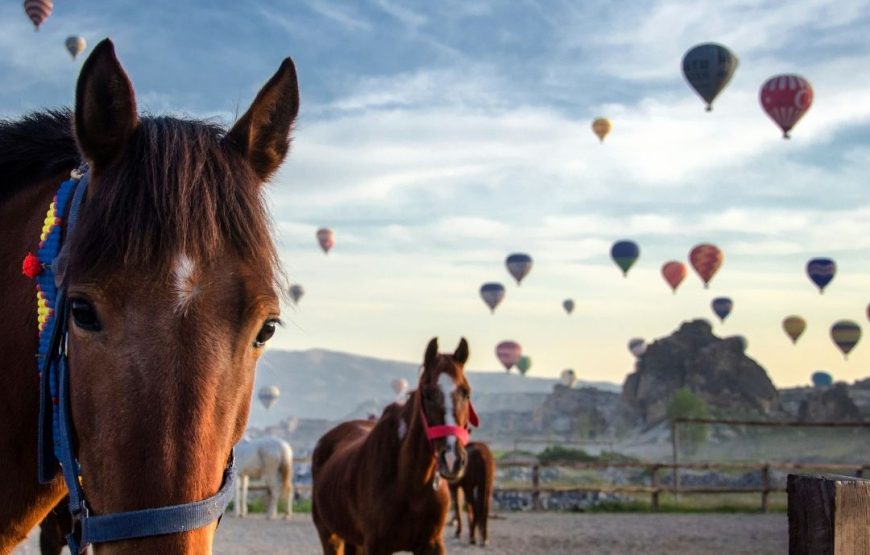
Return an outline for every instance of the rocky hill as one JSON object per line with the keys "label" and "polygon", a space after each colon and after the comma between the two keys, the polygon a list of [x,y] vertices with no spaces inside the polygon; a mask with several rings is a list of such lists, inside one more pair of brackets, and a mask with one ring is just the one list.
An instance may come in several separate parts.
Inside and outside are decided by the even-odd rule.
{"label": "rocky hill", "polygon": [[630,415],[646,425],[665,418],[667,405],[676,390],[685,387],[703,398],[713,412],[742,417],[754,417],[767,415],[773,409],[778,407],[778,393],[766,372],[758,363],[745,354],[743,342],[739,337],[720,338],[713,335],[711,325],[702,319],[683,323],[671,336],[653,342],[637,362],[636,371],[628,376],[623,386],[622,398]]}

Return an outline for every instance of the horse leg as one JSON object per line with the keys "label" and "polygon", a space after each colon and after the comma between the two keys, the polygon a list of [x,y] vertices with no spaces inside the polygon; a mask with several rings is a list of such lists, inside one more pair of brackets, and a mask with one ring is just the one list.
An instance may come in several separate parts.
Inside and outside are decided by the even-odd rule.
{"label": "horse leg", "polygon": [[267,489],[269,496],[269,503],[267,515],[268,520],[274,519],[277,517],[278,505],[280,498],[280,494],[282,490],[275,482],[273,476],[268,483]]}
{"label": "horse leg", "polygon": [[452,499],[454,507],[455,531],[455,537],[460,539],[462,531],[461,505],[462,501],[460,498],[463,497],[462,493],[462,488],[454,488],[456,489],[451,489]]}
{"label": "horse leg", "polygon": [[477,522],[478,510],[478,506],[476,492],[477,488],[473,488],[465,504],[469,526],[470,542],[473,546],[476,542],[476,533],[478,521]]}
{"label": "horse leg", "polygon": [[[412,551],[413,555],[445,555],[446,552],[443,540],[439,537],[431,543],[423,546]],[[365,550],[365,555],[370,555],[368,544]],[[372,552],[373,553],[387,553],[382,551]]]}
{"label": "horse leg", "polygon": [[480,498],[478,516],[481,540],[481,545],[484,546],[488,545],[488,518],[490,509],[491,495],[489,488],[482,488]]}
{"label": "horse leg", "polygon": [[289,478],[285,481],[284,486],[284,495],[286,499],[287,505],[287,509],[286,518],[291,520],[293,515],[294,495],[293,477],[292,470],[292,462],[290,468],[290,474]]}
{"label": "horse leg", "polygon": [[241,507],[241,517],[247,516],[248,510],[248,492],[249,478],[247,475],[243,475],[240,480],[241,494],[240,509]]}

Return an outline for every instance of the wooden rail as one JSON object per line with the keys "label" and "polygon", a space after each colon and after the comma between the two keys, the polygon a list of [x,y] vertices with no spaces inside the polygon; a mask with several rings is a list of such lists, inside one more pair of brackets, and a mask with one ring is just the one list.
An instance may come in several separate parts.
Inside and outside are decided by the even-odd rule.
{"label": "wooden rail", "polygon": [[[505,461],[497,463],[499,468],[531,468],[531,481],[530,485],[496,486],[495,492],[531,493],[533,510],[542,510],[541,494],[585,492],[649,494],[651,510],[659,510],[660,493],[682,494],[742,494],[753,493],[760,494],[761,500],[760,509],[766,513],[769,508],[769,493],[786,493],[786,487],[770,487],[770,470],[795,471],[833,471],[853,474],[860,478],[870,466],[861,464],[788,463],[782,462],[748,463],[679,463],[627,462],[533,461]],[[646,470],[650,476],[650,485],[599,484],[595,483],[571,485],[541,485],[540,474],[542,468],[600,469],[617,468],[637,468]],[[670,470],[677,474],[679,470],[739,470],[760,472],[761,487],[681,487],[678,478],[671,487],[662,486],[658,474],[663,470]]]}

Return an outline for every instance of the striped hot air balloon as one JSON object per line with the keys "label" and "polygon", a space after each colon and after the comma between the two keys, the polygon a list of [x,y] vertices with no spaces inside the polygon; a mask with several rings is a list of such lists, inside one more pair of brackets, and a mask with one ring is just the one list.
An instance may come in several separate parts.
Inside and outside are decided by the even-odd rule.
{"label": "striped hot air balloon", "polygon": [[806,266],[806,271],[808,276],[819,289],[821,295],[825,288],[832,280],[836,273],[836,264],[832,259],[826,258],[814,258],[809,261]]}
{"label": "striped hot air balloon", "polygon": [[705,288],[708,288],[709,283],[720,267],[723,261],[723,253],[719,248],[711,244],[699,244],[692,249],[689,256],[690,263],[704,283]]}
{"label": "striped hot air balloon", "polygon": [[808,110],[813,102],[813,90],[809,82],[801,76],[790,74],[785,74],[772,77],[763,84],[760,91],[760,101],[763,108],[771,118],[783,130],[783,138],[788,139],[790,131]]}
{"label": "striped hot air balloon", "polygon": [[496,356],[508,372],[519,360],[522,355],[522,348],[516,341],[501,341],[496,348]]}
{"label": "striped hot air balloon", "polygon": [[494,315],[495,309],[505,297],[505,287],[500,283],[493,282],[483,283],[480,289],[480,295],[483,300],[491,310]]}
{"label": "striped hot air balloon", "polygon": [[842,320],[835,323],[831,329],[831,338],[844,355],[845,359],[850,351],[854,348],[861,338],[861,329],[855,322],[847,320]]}
{"label": "striped hot air balloon", "polygon": [[662,276],[672,289],[673,293],[675,294],[678,287],[685,278],[687,273],[686,266],[682,263],[678,261],[671,261],[664,263],[661,269]]}
{"label": "striped hot air balloon", "polygon": [[51,14],[53,10],[53,4],[52,0],[25,0],[23,4],[25,12],[33,23],[37,32],[41,25]]}

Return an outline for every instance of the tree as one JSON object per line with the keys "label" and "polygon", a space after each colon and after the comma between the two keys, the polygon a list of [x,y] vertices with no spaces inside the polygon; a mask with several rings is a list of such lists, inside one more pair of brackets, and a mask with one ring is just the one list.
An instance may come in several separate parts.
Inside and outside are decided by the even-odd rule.
{"label": "tree", "polygon": [[[679,418],[689,418],[702,419],[710,417],[705,401],[685,387],[677,390],[671,399],[666,410],[667,417],[673,428],[674,421]],[[682,450],[687,454],[692,454],[696,452],[700,445],[704,443],[708,437],[709,431],[707,424],[696,424],[686,425],[680,425],[679,437]]]}

